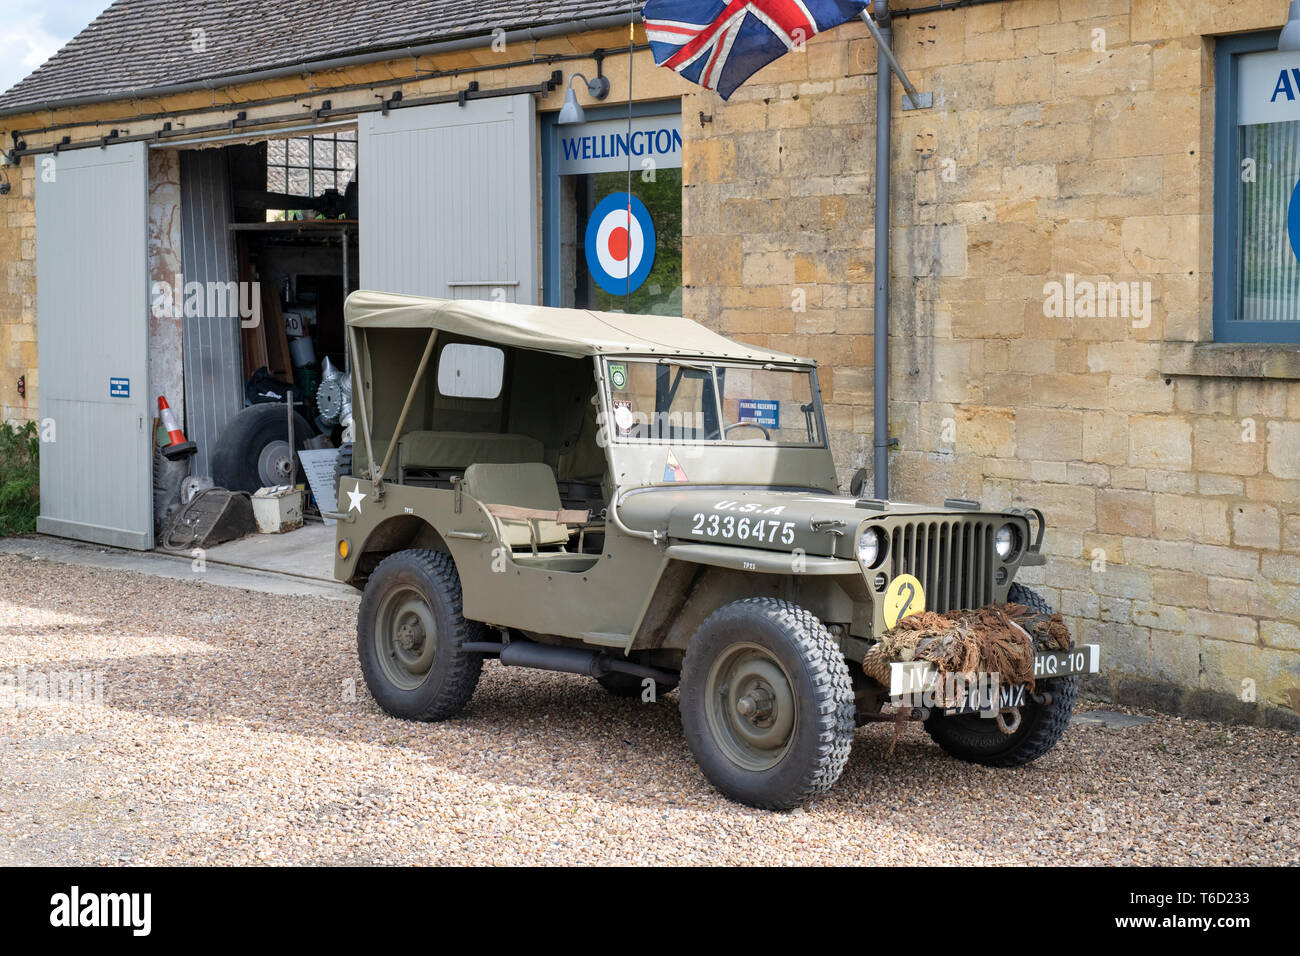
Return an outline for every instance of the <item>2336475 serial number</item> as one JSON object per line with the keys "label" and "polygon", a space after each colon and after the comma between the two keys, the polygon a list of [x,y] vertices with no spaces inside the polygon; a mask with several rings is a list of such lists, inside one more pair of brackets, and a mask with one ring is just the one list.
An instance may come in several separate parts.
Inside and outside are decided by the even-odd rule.
{"label": "2336475 serial number", "polygon": [[742,540],[751,540],[769,543],[793,544],[795,539],[795,522],[740,516],[734,514],[696,513],[692,519],[691,535],[695,536]]}

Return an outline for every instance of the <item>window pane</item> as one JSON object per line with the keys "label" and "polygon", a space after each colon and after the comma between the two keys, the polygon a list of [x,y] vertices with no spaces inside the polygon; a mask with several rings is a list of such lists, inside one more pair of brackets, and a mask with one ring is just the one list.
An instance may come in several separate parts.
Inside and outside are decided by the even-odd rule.
{"label": "window pane", "polygon": [[1242,156],[1255,163],[1255,182],[1240,182],[1240,221],[1238,255],[1238,298],[1236,318],[1245,321],[1300,321],[1300,233],[1293,237],[1288,232],[1288,213],[1300,176],[1300,121],[1242,126]]}
{"label": "window pane", "polygon": [[444,348],[439,359],[437,378],[438,390],[443,396],[484,399],[495,399],[501,394],[504,368],[504,351],[494,347],[452,342]]}
{"label": "window pane", "polygon": [[286,145],[284,140],[272,140],[267,142],[267,159],[269,164],[276,164],[283,165],[286,160]]}
{"label": "window pane", "polygon": [[284,168],[277,168],[273,167],[268,169],[267,174],[267,190],[271,192],[280,193],[284,193],[286,189],[286,172]]}
{"label": "window pane", "polygon": [[314,174],[314,190],[313,195],[318,196],[322,195],[328,189],[334,188],[335,182],[335,175],[333,171],[322,171],[318,169]]}
{"label": "window pane", "polygon": [[352,172],[356,166],[356,144],[352,142],[339,142],[337,150],[338,168],[349,174],[340,178],[341,180],[350,181]]}
{"label": "window pane", "polygon": [[733,441],[771,441],[781,443],[820,443],[815,405],[812,396],[811,377],[807,373],[734,366],[719,370],[720,389],[723,397],[723,413],[728,426],[726,437]]}
{"label": "window pane", "polygon": [[295,165],[305,166],[309,165],[310,152],[309,151],[309,140],[302,138],[297,138],[288,140],[288,160],[290,164]]}
{"label": "window pane", "polygon": [[290,194],[300,196],[306,196],[310,195],[310,182],[309,171],[305,169],[300,169],[290,168],[288,172],[289,180],[289,187],[287,191]]}
{"label": "window pane", "polygon": [[707,366],[699,368],[632,360],[609,363],[612,401],[612,417],[619,437],[654,440],[663,442],[717,440],[721,437],[718,426],[711,371]]}
{"label": "window pane", "polygon": [[334,144],[332,140],[327,138],[313,138],[314,163],[318,167],[334,167]]}

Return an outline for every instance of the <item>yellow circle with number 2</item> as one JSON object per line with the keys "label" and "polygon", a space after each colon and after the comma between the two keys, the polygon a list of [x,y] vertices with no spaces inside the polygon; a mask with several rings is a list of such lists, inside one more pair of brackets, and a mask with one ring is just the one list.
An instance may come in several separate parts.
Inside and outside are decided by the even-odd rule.
{"label": "yellow circle with number 2", "polygon": [[917,578],[909,574],[902,574],[892,580],[887,588],[884,599],[883,610],[886,627],[891,629],[904,617],[923,612],[925,608],[925,598],[923,586]]}

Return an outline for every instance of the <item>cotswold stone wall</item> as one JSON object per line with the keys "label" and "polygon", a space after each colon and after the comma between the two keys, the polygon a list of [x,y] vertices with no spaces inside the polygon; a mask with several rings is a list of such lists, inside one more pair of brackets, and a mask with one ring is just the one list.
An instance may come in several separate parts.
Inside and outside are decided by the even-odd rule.
{"label": "cotswold stone wall", "polygon": [[[34,165],[28,161],[19,167],[0,167],[0,174],[10,183],[11,191],[0,199],[0,420],[24,421],[36,417],[37,359],[37,340],[35,318],[36,281],[35,264],[35,188]],[[20,377],[24,377],[26,397],[19,394],[18,385]]]}
{"label": "cotswold stone wall", "polygon": [[[1300,726],[1300,356],[1285,348],[1205,347],[1211,340],[1214,34],[1280,27],[1288,8],[1282,0],[1209,5],[1112,0],[1011,0],[1001,3],[894,20],[895,50],[919,88],[934,93],[934,109],[902,113],[895,83],[891,285],[891,417],[893,497],[937,501],[953,495],[995,506],[1037,506],[1047,514],[1049,565],[1022,574],[1064,611],[1077,638],[1102,644],[1105,675],[1092,690],[1173,710]],[[769,66],[727,103],[703,93],[684,96],[686,311],[733,335],[820,360],[841,480],[870,460],[876,50],[863,25],[850,23]]]}

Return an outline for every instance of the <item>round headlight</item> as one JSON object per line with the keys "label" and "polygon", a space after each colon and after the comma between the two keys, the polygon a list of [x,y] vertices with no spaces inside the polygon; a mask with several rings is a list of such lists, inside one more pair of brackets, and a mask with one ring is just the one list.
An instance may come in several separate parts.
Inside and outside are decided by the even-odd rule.
{"label": "round headlight", "polygon": [[874,567],[881,555],[881,535],[878,529],[872,528],[867,528],[861,534],[858,540],[857,549],[858,560],[865,567]]}
{"label": "round headlight", "polygon": [[1015,525],[1009,523],[1000,527],[995,536],[995,549],[998,556],[1004,560],[1008,559],[1018,550],[1019,542],[1019,532]]}

